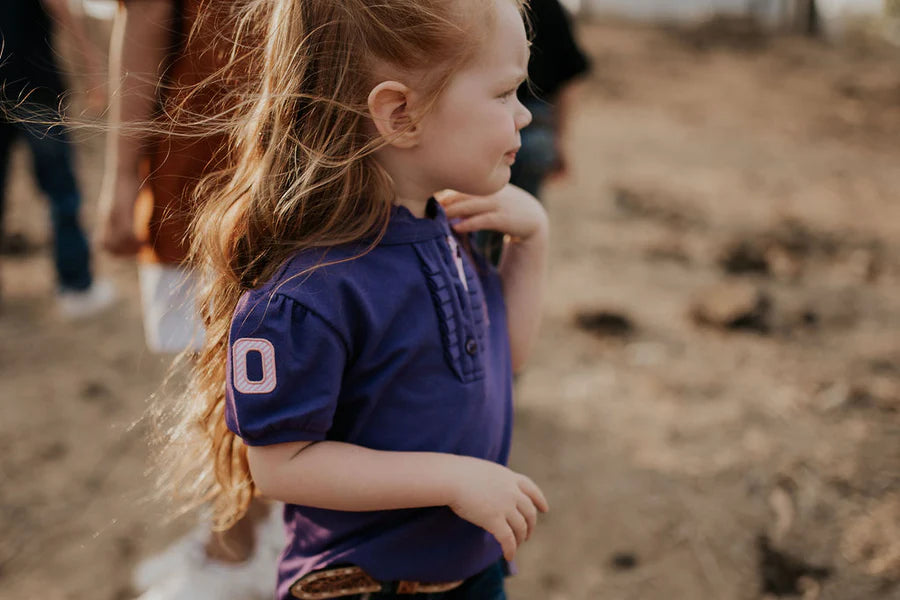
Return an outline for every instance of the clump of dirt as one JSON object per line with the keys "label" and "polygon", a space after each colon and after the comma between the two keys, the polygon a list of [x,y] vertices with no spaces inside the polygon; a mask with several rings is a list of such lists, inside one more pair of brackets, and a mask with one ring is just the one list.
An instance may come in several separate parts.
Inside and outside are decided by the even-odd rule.
{"label": "clump of dirt", "polygon": [[881,240],[861,236],[848,232],[818,231],[799,220],[786,220],[770,230],[738,235],[723,245],[719,255],[718,262],[724,272],[734,275],[753,274],[770,275],[783,279],[797,279],[813,263],[842,268],[863,281],[874,282],[884,270],[887,260],[887,253]]}
{"label": "clump of dirt", "polygon": [[634,333],[636,328],[631,318],[622,313],[610,310],[589,310],[585,309],[577,312],[574,319],[575,323],[578,328],[591,333],[600,337],[624,337]]}

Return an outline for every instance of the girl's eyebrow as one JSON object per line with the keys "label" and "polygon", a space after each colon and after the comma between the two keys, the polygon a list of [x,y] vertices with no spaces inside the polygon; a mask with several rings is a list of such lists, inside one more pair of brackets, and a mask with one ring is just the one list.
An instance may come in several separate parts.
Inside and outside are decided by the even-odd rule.
{"label": "girl's eyebrow", "polygon": [[505,84],[510,86],[514,85],[517,87],[523,84],[528,78],[527,73],[521,72],[516,72],[516,74],[508,77],[503,80]]}

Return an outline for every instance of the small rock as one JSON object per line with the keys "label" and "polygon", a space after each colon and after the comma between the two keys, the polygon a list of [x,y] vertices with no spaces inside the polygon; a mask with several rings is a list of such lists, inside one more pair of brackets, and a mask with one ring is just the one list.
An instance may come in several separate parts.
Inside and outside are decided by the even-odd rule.
{"label": "small rock", "polygon": [[112,394],[110,390],[103,382],[92,380],[84,383],[80,391],[80,397],[85,400],[90,401],[100,400],[108,397]]}
{"label": "small rock", "polygon": [[692,304],[690,312],[694,320],[700,324],[729,329],[743,329],[766,332],[770,329],[769,320],[771,301],[770,297],[756,286],[747,282],[726,282],[701,291]]}
{"label": "small rock", "polygon": [[766,245],[761,239],[755,238],[753,239],[742,239],[731,242],[722,252],[718,262],[725,272],[731,274],[746,274],[750,273],[761,274],[769,274],[769,265],[766,259]]}
{"label": "small rock", "polygon": [[620,313],[606,310],[584,310],[578,312],[575,317],[576,326],[581,329],[602,337],[624,337],[634,332],[635,328],[631,320],[626,316]]}
{"label": "small rock", "polygon": [[624,571],[633,569],[637,567],[639,563],[637,555],[631,552],[616,552],[610,559],[610,564],[614,569]]}

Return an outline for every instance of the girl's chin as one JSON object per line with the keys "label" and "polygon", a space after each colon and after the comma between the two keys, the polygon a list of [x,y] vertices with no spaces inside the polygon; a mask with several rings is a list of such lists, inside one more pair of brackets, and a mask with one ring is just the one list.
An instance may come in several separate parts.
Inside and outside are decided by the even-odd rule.
{"label": "girl's chin", "polygon": [[447,188],[462,193],[475,196],[489,196],[503,189],[510,181],[511,171],[508,165],[501,163],[495,169],[489,176],[475,183],[471,178],[463,184],[459,184],[457,187]]}

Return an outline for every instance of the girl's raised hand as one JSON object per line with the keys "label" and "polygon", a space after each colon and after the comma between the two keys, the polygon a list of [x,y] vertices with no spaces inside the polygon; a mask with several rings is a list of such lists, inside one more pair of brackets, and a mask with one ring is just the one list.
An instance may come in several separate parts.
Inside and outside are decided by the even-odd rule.
{"label": "girl's raised hand", "polygon": [[448,192],[442,195],[440,201],[449,220],[460,219],[452,226],[458,233],[467,233],[482,230],[490,230],[502,232],[523,241],[548,227],[548,219],[545,210],[536,198],[518,187],[508,185],[491,196],[475,196],[454,192]]}
{"label": "girl's raised hand", "polygon": [[453,498],[449,506],[458,516],[484,529],[493,535],[501,545],[506,560],[512,560],[518,547],[529,538],[536,523],[538,512],[549,511],[549,506],[542,492],[530,478],[493,462],[472,458],[466,458],[459,463],[460,471],[453,479],[455,483]]}

